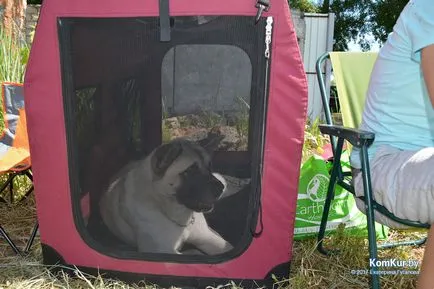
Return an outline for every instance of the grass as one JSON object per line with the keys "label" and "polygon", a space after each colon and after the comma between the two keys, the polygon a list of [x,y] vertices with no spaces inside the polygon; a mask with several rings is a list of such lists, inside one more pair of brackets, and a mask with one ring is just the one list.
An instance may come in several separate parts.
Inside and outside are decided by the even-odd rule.
{"label": "grass", "polygon": [[315,120],[315,121],[307,123],[305,127],[305,131],[303,147],[302,152],[302,163],[306,161],[312,154],[316,154],[321,153],[322,148],[325,144],[329,142],[329,138],[321,134],[319,128],[320,120]]}
{"label": "grass", "polygon": [[241,97],[238,97],[239,110],[238,114],[236,118],[236,122],[235,126],[238,133],[241,139],[245,141],[247,145],[247,143],[249,127],[249,120],[250,104]]}
{"label": "grass", "polygon": [[[225,111],[215,112],[211,110],[201,109],[194,114],[189,114],[177,117],[176,117],[178,124],[178,129],[189,131],[187,130],[193,131],[196,129],[205,129],[209,130],[218,127],[226,126],[235,128],[239,140],[238,147],[246,147],[248,142],[249,122],[250,105],[242,98],[238,97],[236,101],[238,107],[234,113],[227,115]],[[168,112],[164,100],[163,102],[162,139],[164,143],[169,142],[173,137],[171,128],[166,119],[171,119]]]}
{"label": "grass", "polygon": [[25,68],[28,60],[30,50],[26,43],[20,39],[20,35],[16,36],[12,36],[5,33],[4,29],[0,26],[0,60],[0,80],[3,81],[14,82],[18,82],[22,83],[24,79]]}
{"label": "grass", "polygon": [[[291,288],[369,288],[369,276],[361,270],[368,270],[369,260],[367,239],[363,238],[353,237],[343,233],[342,227],[335,235],[330,236],[327,242],[328,246],[339,249],[339,253],[328,257],[321,254],[316,250],[316,239],[313,239],[295,242],[293,250],[294,260],[293,258],[290,278]],[[379,270],[384,272],[388,271],[401,270],[399,274],[381,276],[381,280],[382,288],[408,289],[415,288],[417,276],[409,273],[417,272],[420,268],[407,267],[395,268],[389,267],[379,268]],[[384,260],[394,259],[401,260],[414,260],[421,261],[423,254],[423,246],[421,247],[401,247],[385,250],[379,250],[378,260]],[[391,230],[388,242],[422,238],[425,232],[411,232],[407,231]]]}

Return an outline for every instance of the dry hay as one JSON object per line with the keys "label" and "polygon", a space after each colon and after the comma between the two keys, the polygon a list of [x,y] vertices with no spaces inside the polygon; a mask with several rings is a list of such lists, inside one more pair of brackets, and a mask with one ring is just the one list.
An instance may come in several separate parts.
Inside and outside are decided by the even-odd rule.
{"label": "dry hay", "polygon": [[[363,274],[356,275],[352,270],[361,270],[368,269],[369,263],[368,243],[366,239],[362,238],[352,237],[345,235],[338,231],[336,235],[330,237],[326,244],[332,248],[339,249],[338,253],[327,257],[319,253],[316,249],[316,239],[294,242],[293,256],[290,278],[291,288],[322,288],[332,289],[334,288],[351,289],[369,288],[369,275]],[[387,260],[391,259],[404,260],[416,260],[421,261],[423,256],[424,246],[419,247],[401,246],[402,247],[384,250],[378,250],[378,260]],[[417,275],[405,273],[391,275],[384,275],[380,276],[381,288],[408,289],[416,288],[416,283]],[[390,230],[388,242],[411,240],[418,239],[426,236],[426,232],[417,232]],[[378,269],[381,271],[388,271],[397,270],[400,268],[387,267]],[[404,272],[417,271],[420,268],[401,268]]]}
{"label": "dry hay", "polygon": [[[366,269],[368,265],[368,253],[366,240],[347,236],[338,231],[326,243],[341,249],[340,253],[326,258],[315,250],[316,239],[294,242],[293,256],[289,281],[292,288],[300,289],[307,288],[369,288],[368,275],[357,275],[351,274],[351,270]],[[69,275],[61,271],[55,274],[46,266],[42,265],[40,246],[38,236],[29,255],[24,257],[16,257],[4,240],[0,240],[0,288],[25,288],[34,289],[57,288],[155,288],[155,286],[142,284],[130,285],[114,280],[108,280],[98,276],[91,276],[72,268],[73,274]],[[24,248],[34,224],[35,220],[35,209],[33,197],[11,207],[0,204],[0,222],[20,248]],[[379,259],[385,259],[396,258],[400,260],[421,260],[423,255],[423,247],[401,247],[393,249],[379,251]],[[382,288],[410,289],[415,287],[417,275],[398,275],[381,276]],[[423,233],[411,233],[392,230],[389,240],[401,241],[410,237],[422,237]],[[275,288],[286,288],[280,285],[288,282],[277,282]],[[237,288],[235,283],[224,288]]]}
{"label": "dry hay", "polygon": [[[0,289],[12,288],[17,289],[23,288],[28,289],[74,288],[92,288],[96,289],[109,288],[117,288],[121,289],[132,288],[142,288],[153,289],[158,287],[154,285],[141,283],[135,284],[127,284],[117,280],[103,278],[103,276],[92,276],[80,271],[76,267],[54,266],[50,267],[42,264],[42,254],[38,236],[37,236],[30,253],[26,256],[17,256],[5,241],[0,238]],[[0,223],[20,249],[25,248],[29,236],[36,220],[35,206],[33,196],[28,199],[15,205],[10,206],[0,203]],[[237,288],[236,284],[231,283],[223,287],[226,289]]]}

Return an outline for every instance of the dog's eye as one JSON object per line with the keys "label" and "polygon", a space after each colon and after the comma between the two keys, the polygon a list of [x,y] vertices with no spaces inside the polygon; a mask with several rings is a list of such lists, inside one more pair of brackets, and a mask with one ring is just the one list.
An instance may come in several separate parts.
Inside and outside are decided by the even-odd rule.
{"label": "dog's eye", "polygon": [[187,168],[184,172],[185,173],[192,173],[198,171],[199,169],[198,165],[195,162],[194,164]]}
{"label": "dog's eye", "polygon": [[188,176],[189,174],[190,169],[186,169],[188,170],[183,171],[180,175],[184,177]]}

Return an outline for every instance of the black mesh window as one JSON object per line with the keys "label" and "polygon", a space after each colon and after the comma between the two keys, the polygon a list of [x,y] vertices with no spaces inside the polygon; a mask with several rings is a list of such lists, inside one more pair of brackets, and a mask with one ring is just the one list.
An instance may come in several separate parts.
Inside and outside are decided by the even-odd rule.
{"label": "black mesh window", "polygon": [[[61,18],[58,25],[61,54],[62,75],[72,204],[77,228],[85,241],[92,247],[105,254],[123,258],[187,262],[219,262],[241,254],[250,244],[259,213],[260,178],[266,90],[266,63],[264,57],[264,18],[257,25],[252,17],[221,16],[217,17],[176,17],[171,20],[171,42],[160,42],[158,18]],[[89,215],[83,208],[83,197],[90,196]]]}

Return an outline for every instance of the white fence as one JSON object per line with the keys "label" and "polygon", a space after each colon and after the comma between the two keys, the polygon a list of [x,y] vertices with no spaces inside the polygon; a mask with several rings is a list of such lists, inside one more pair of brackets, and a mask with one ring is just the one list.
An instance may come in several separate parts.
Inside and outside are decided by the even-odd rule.
{"label": "white fence", "polygon": [[[334,22],[335,18],[333,13],[327,14],[320,14],[304,13],[305,31],[305,39],[302,52],[304,65],[307,76],[308,84],[308,119],[313,120],[323,117],[323,113],[321,97],[315,67],[317,59],[327,51],[332,51],[333,47],[334,27]],[[331,70],[329,64],[328,64],[322,69],[327,81],[326,91],[330,92],[330,82]]]}

